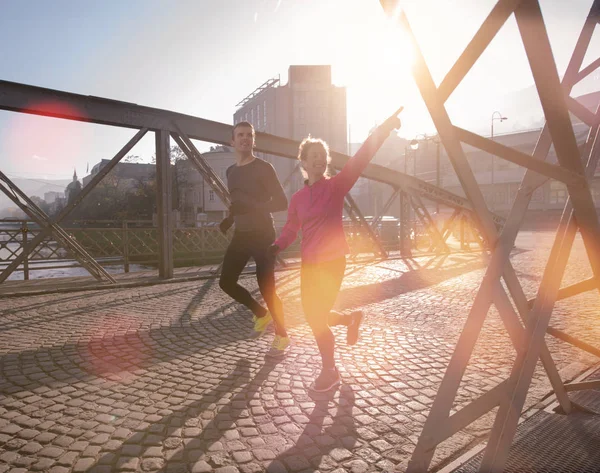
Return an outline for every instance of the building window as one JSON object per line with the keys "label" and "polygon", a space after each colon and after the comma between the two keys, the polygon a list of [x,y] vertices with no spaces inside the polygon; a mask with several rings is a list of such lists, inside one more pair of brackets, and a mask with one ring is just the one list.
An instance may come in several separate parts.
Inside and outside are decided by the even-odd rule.
{"label": "building window", "polygon": [[263,126],[266,130],[267,122],[267,105],[265,100],[263,103]]}
{"label": "building window", "polygon": [[296,99],[298,104],[304,104],[306,100],[306,92],[304,91],[300,91],[296,93]]}
{"label": "building window", "polygon": [[215,194],[213,190],[209,190],[209,201],[213,202],[214,200],[215,202]]}
{"label": "building window", "polygon": [[297,132],[297,136],[296,139],[302,140],[303,139],[307,136],[306,131],[306,125],[304,124],[297,124],[296,128]]}
{"label": "building window", "polygon": [[254,125],[254,109],[251,109],[250,112],[250,123]]}
{"label": "building window", "polygon": [[298,119],[303,120],[305,119],[305,109],[303,108],[299,108],[298,111]]}
{"label": "building window", "polygon": [[561,183],[553,181],[551,182],[549,199],[549,204],[564,204],[567,199],[567,190],[565,186]]}
{"label": "building window", "polygon": [[539,187],[533,192],[531,200],[533,202],[543,202],[544,196],[542,187]]}

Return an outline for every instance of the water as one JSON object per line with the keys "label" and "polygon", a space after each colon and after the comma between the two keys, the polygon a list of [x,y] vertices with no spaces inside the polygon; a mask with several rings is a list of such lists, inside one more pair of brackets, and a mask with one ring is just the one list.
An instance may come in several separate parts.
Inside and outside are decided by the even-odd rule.
{"label": "water", "polygon": [[[45,268],[42,264],[30,262],[29,279],[58,278],[71,277],[90,276],[89,272],[84,268],[80,267],[50,268]],[[17,250],[20,245],[16,243],[9,243],[6,248],[0,248],[0,261],[5,262],[13,258],[9,250]],[[102,266],[110,274],[120,274],[124,273],[124,269],[123,264],[106,264]],[[130,264],[130,272],[149,270],[156,270],[156,268],[138,264]],[[6,280],[23,280],[23,270],[15,270]],[[63,266],[71,262],[62,262],[56,261],[51,264]],[[0,266],[0,272],[6,267]],[[40,267],[43,269],[32,269],[36,267]]]}

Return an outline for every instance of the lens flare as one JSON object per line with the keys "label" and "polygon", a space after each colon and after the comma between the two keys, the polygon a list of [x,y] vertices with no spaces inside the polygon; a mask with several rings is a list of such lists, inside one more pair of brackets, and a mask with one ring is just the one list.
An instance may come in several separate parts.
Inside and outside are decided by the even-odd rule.
{"label": "lens flare", "polygon": [[46,174],[50,175],[67,174],[72,171],[76,161],[84,152],[83,147],[86,137],[91,131],[89,125],[60,118],[85,117],[83,113],[72,106],[58,101],[47,101],[29,104],[28,108],[31,113],[17,113],[11,112],[6,115],[8,119],[0,143],[5,144],[2,148],[2,161],[10,164],[12,169],[21,172],[32,174]]}

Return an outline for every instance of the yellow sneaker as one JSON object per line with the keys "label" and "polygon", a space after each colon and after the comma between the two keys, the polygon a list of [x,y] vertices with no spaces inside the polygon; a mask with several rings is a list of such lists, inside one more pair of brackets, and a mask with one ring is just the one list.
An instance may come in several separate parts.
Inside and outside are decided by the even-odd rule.
{"label": "yellow sneaker", "polygon": [[261,317],[253,316],[254,327],[253,330],[252,338],[258,338],[266,333],[266,329],[271,322],[272,324],[273,319],[269,311],[265,316]]}
{"label": "yellow sneaker", "polygon": [[283,356],[286,348],[290,345],[290,341],[289,337],[283,337],[276,334],[270,349],[265,356],[269,357],[278,358]]}

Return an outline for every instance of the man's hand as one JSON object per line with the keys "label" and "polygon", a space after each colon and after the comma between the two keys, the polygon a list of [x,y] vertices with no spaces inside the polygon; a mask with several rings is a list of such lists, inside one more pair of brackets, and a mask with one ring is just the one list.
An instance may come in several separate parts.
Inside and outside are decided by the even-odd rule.
{"label": "man's hand", "polygon": [[404,107],[402,105],[395,113],[385,120],[381,126],[383,128],[390,131],[394,129],[400,129],[401,125],[401,122],[399,117],[398,116],[402,111]]}
{"label": "man's hand", "polygon": [[270,258],[275,259],[278,254],[280,250],[280,248],[278,245],[274,244],[273,244],[269,246],[267,250],[267,254]]}
{"label": "man's hand", "polygon": [[230,215],[221,221],[220,225],[219,223],[219,228],[222,233],[225,234],[233,224],[234,220],[232,216]]}
{"label": "man's hand", "polygon": [[236,201],[232,202],[229,208],[229,214],[230,216],[241,215],[249,213],[251,209],[248,205],[241,201]]}

